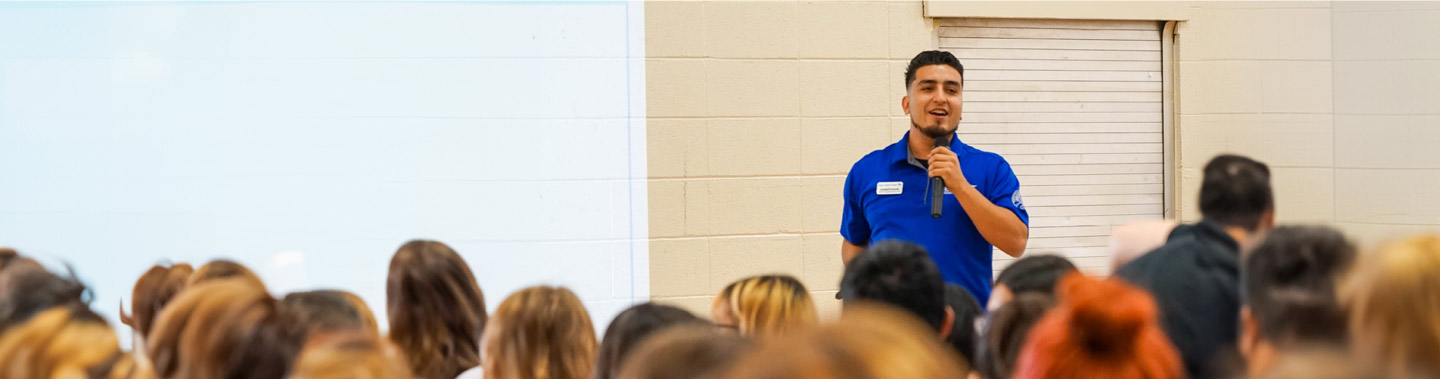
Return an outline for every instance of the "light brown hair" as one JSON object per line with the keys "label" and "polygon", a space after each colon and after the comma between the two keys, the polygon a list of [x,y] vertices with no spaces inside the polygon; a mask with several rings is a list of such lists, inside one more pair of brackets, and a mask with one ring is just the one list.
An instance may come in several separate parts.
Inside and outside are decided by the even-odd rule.
{"label": "light brown hair", "polygon": [[350,332],[329,335],[314,341],[303,350],[298,359],[291,379],[373,379],[406,378],[411,376],[411,371],[397,347],[387,340],[365,332]]}
{"label": "light brown hair", "polygon": [[305,337],[303,328],[282,309],[281,303],[248,280],[235,278],[205,281],[185,290],[162,310],[146,344],[156,377],[163,379],[207,379],[280,378],[288,373]]}
{"label": "light brown hair", "polygon": [[484,340],[484,377],[488,379],[587,379],[591,373],[596,355],[597,344],[594,327],[584,306],[574,293],[562,287],[537,286],[524,289],[507,297],[496,310],[492,323],[487,329]]}
{"label": "light brown hair", "polygon": [[480,365],[479,341],[488,319],[483,295],[469,266],[454,250],[442,243],[434,241],[414,240],[401,246],[391,260],[386,288],[389,337],[403,352],[416,377],[427,379],[451,379],[466,370]]}
{"label": "light brown hair", "polygon": [[155,319],[166,304],[174,298],[185,286],[194,270],[190,265],[182,263],[170,266],[155,265],[145,272],[136,282],[133,289],[131,301],[132,309],[131,314],[127,315],[122,310],[120,314],[122,323],[129,326],[142,337],[147,335],[152,328]]}
{"label": "light brown hair", "polygon": [[131,372],[134,363],[120,351],[117,337],[102,318],[82,306],[61,306],[52,308],[38,314],[25,323],[5,333],[0,339],[0,378],[48,379],[53,378],[126,378]]}
{"label": "light brown hair", "polygon": [[1426,234],[1385,246],[1373,254],[1357,259],[1357,266],[1349,277],[1344,280],[1339,296],[1348,309],[1351,339],[1355,349],[1385,368],[1389,375],[1420,374],[1424,376],[1440,376],[1440,312],[1440,262],[1440,235]]}
{"label": "light brown hair", "polygon": [[189,276],[186,286],[193,286],[199,283],[212,280],[223,279],[239,279],[243,280],[247,283],[255,285],[264,290],[265,286],[259,276],[245,266],[237,262],[224,259],[219,259],[208,262],[197,269]]}
{"label": "light brown hair", "polygon": [[769,340],[758,349],[749,353],[736,364],[726,377],[737,379],[960,379],[967,377],[969,371],[957,354],[944,345],[931,328],[912,315],[887,306],[871,303],[857,303],[848,307],[839,322]]}
{"label": "light brown hair", "polygon": [[668,379],[672,378],[711,379],[720,377],[742,356],[754,347],[752,340],[710,325],[693,324],[673,327],[659,332],[654,336],[643,341],[620,364],[618,379]]}
{"label": "light brown hair", "polygon": [[786,275],[761,275],[742,279],[728,285],[716,296],[714,306],[726,309],[728,313],[737,323],[736,327],[742,335],[757,337],[765,337],[783,334],[813,326],[818,323],[817,312],[813,301],[803,284],[793,277]]}

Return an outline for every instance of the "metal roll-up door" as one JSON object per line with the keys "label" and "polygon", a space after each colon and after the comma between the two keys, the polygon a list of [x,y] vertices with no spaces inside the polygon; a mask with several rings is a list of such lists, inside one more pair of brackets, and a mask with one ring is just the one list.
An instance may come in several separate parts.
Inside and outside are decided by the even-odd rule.
{"label": "metal roll-up door", "polygon": [[[1018,175],[1031,222],[1027,254],[1056,253],[1068,257],[1090,275],[1107,275],[1111,270],[1107,247],[1113,227],[1139,220],[1163,218],[1165,202],[1161,26],[1157,21],[1134,21],[988,19],[943,19],[939,34],[939,47],[958,56],[965,68],[963,121],[959,130],[960,139],[977,148],[1003,155]],[[996,250],[995,269],[1000,271],[1014,259]]]}

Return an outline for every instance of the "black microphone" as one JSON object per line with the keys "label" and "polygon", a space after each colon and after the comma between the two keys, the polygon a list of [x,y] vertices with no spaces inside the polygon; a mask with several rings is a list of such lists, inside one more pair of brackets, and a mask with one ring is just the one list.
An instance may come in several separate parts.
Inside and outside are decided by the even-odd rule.
{"label": "black microphone", "polygon": [[[939,218],[942,213],[943,194],[945,189],[944,182],[941,177],[937,176],[931,178],[931,214],[932,218]],[[950,143],[950,135],[945,135],[934,139],[934,147],[949,147]],[[933,163],[933,155],[932,160]]]}

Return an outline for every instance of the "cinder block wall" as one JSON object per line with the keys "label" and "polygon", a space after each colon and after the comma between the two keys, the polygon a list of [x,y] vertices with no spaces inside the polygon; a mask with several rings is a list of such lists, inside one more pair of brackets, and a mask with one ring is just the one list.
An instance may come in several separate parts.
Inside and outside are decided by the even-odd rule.
{"label": "cinder block wall", "polygon": [[[934,25],[917,2],[647,2],[646,17],[651,297],[706,315],[713,294],[730,281],[749,275],[778,272],[801,277],[821,305],[823,318],[839,313],[833,297],[840,274],[838,229],[843,175],[857,158],[898,139],[909,125],[899,110],[904,64],[918,51],[935,48]],[[1440,7],[1435,3],[1191,2],[1190,19],[1179,24],[1176,38],[1179,208],[1182,219],[1195,221],[1200,168],[1217,153],[1232,152],[1253,156],[1272,165],[1281,222],[1336,224],[1368,246],[1409,233],[1440,230],[1440,152],[1440,41]],[[1122,3],[1096,3],[1086,15],[1124,8]],[[1035,7],[1022,3],[998,4],[1021,16]]]}
{"label": "cinder block wall", "polygon": [[649,2],[645,4],[646,28],[651,287],[652,297],[707,315],[712,295],[729,282],[750,275],[783,272],[802,279],[827,317],[837,313],[838,303],[833,300],[840,276],[838,232],[844,174],[860,156],[897,140],[908,125],[900,109],[904,66],[915,53],[934,46],[932,21],[923,17],[921,3],[847,2]]}

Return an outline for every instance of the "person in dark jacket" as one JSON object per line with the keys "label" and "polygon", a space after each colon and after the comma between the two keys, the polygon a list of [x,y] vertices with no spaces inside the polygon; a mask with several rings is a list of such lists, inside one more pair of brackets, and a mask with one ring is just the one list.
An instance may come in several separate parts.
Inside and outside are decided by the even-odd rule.
{"label": "person in dark jacket", "polygon": [[1269,170],[1265,164],[1246,157],[1231,155],[1221,155],[1211,160],[1204,168],[1199,204],[1202,220],[1198,223],[1179,226],[1169,236],[1165,245],[1117,269],[1115,275],[1152,293],[1159,307],[1162,327],[1181,354],[1188,375],[1192,378],[1212,378],[1227,374],[1218,364],[1235,358],[1241,296],[1239,270],[1242,247],[1258,242],[1274,223],[1274,201]]}

